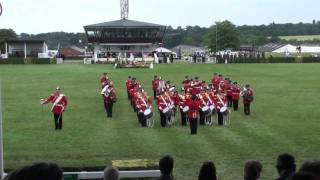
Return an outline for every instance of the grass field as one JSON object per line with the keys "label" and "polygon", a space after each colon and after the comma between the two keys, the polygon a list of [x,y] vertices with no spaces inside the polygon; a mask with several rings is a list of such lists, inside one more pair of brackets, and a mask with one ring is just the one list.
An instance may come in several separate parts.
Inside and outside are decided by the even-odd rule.
{"label": "grass field", "polygon": [[[4,138],[5,168],[10,169],[15,168],[41,160],[58,162],[62,167],[71,167],[78,168],[104,166],[110,164],[112,160],[144,158],[151,159],[158,159],[165,154],[172,154],[176,161],[174,172],[175,178],[188,180],[196,179],[199,168],[203,161],[211,160],[215,162],[220,180],[242,179],[245,160],[252,159],[262,160],[263,170],[262,179],[271,179],[276,177],[275,160],[278,154],[288,152],[296,156],[299,167],[304,160],[320,158],[319,110],[320,98],[320,64],[246,64],[224,65],[201,64],[197,65],[189,64],[157,65],[154,70],[144,69],[123,69],[115,70],[108,65],[0,65],[0,77],[2,84],[4,128]],[[190,129],[177,124],[173,127],[160,128],[158,113],[154,129],[143,129],[139,127],[136,116],[131,109],[125,93],[125,81],[128,75],[134,75],[145,85],[145,89],[151,93],[151,80],[154,74],[158,74],[175,84],[179,85],[185,75],[198,76],[202,79],[208,80],[214,72],[219,72],[232,78],[242,83],[248,82],[252,84],[255,94],[255,100],[252,106],[252,116],[245,118],[240,105],[240,111],[232,114],[231,126],[225,127],[200,127],[197,136],[190,136]],[[63,92],[69,97],[70,105],[64,116],[64,129],[58,132],[53,130],[53,120],[50,112],[50,106],[46,106],[43,113],[38,100],[49,95],[57,85],[61,86]],[[99,77],[102,72],[108,72],[115,85],[118,96],[118,101],[114,108],[114,119],[107,119],[103,107],[101,98],[99,94]]]}
{"label": "grass field", "polygon": [[301,36],[279,36],[280,39],[283,39],[288,41],[291,40],[306,41],[310,41],[316,39],[320,39],[320,35],[303,35]]}

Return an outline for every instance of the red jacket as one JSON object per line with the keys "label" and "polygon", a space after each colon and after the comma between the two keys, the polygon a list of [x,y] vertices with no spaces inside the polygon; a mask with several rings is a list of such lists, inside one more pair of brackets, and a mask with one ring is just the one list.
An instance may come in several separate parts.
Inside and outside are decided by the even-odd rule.
{"label": "red jacket", "polygon": [[201,103],[199,100],[191,101],[193,100],[187,100],[185,103],[185,105],[189,107],[189,111],[188,111],[187,115],[190,121],[192,119],[197,119],[199,116],[199,111]]}
{"label": "red jacket", "polygon": [[220,80],[221,80],[219,76],[214,76],[211,81],[211,82],[213,86],[218,86],[220,82]]}
{"label": "red jacket", "polygon": [[161,111],[163,111],[170,103],[165,95],[162,95],[158,97],[157,106],[158,104],[158,109]]}
{"label": "red jacket", "polygon": [[102,87],[107,83],[107,81],[108,77],[103,75],[103,76],[100,77],[100,83]]}
{"label": "red jacket", "polygon": [[[116,94],[114,88],[108,88],[108,89],[110,92],[102,95],[104,99],[105,103],[109,104],[112,103],[116,102],[117,99]],[[105,95],[107,94],[107,96]]]}
{"label": "red jacket", "polygon": [[232,93],[233,85],[228,82],[229,83],[225,84],[225,88],[227,96],[232,96]]}
{"label": "red jacket", "polygon": [[[245,92],[247,95],[248,96],[253,96],[253,90],[251,89],[247,89],[247,91]],[[243,104],[250,104],[250,101],[249,101],[244,98],[243,99]]]}
{"label": "red jacket", "polygon": [[239,86],[237,85],[233,85],[232,92],[232,100],[237,101],[240,99],[240,93],[241,91]]}
{"label": "red jacket", "polygon": [[155,91],[157,90],[158,86],[158,79],[154,79],[153,81],[152,79],[152,90]]}
{"label": "red jacket", "polygon": [[137,108],[139,112],[144,112],[148,107],[152,108],[152,102],[147,96],[141,97],[143,96],[138,96],[140,97],[137,97],[135,102],[136,108]]}
{"label": "red jacket", "polygon": [[224,95],[220,95],[220,100],[217,95],[216,95],[214,99],[215,106],[217,110],[219,110],[227,104],[227,100]]}
{"label": "red jacket", "polygon": [[67,108],[68,102],[67,97],[63,94],[54,93],[50,95],[42,104],[53,103],[51,110],[53,114],[58,115],[59,115]]}

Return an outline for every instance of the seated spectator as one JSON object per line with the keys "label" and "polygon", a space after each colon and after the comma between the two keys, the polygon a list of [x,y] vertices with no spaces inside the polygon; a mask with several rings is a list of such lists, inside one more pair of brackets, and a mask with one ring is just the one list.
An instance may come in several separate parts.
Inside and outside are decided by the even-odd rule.
{"label": "seated spectator", "polygon": [[163,157],[162,157],[159,162],[159,167],[161,174],[162,175],[158,178],[154,179],[155,180],[173,180],[173,176],[172,173],[174,165],[174,161],[173,157],[169,156],[171,155],[167,155]]}
{"label": "seated spectator", "polygon": [[299,172],[303,172],[310,173],[317,177],[319,180],[320,178],[320,161],[308,161],[304,163],[300,169]]}
{"label": "seated spectator", "polygon": [[262,164],[258,161],[248,161],[245,163],[244,172],[244,180],[256,180],[260,178],[260,176],[262,169]]}
{"label": "seated spectator", "polygon": [[204,162],[200,169],[199,176],[198,175],[198,180],[215,180],[217,179],[216,174],[216,169],[214,163],[211,161],[206,161],[208,162]]}
{"label": "seated spectator", "polygon": [[52,163],[41,162],[37,163],[34,163],[34,164],[30,166],[26,166],[11,173],[4,179],[8,180],[62,180],[63,178],[63,172],[61,168],[56,164]]}
{"label": "seated spectator", "polygon": [[295,158],[292,155],[288,154],[282,154],[278,156],[277,163],[276,167],[279,174],[279,178],[275,179],[278,180],[286,180],[291,178],[291,176],[293,176],[296,170]]}
{"label": "seated spectator", "polygon": [[119,176],[119,172],[117,168],[111,167],[107,167],[104,171],[104,180],[120,180]]}
{"label": "seated spectator", "polygon": [[290,180],[318,180],[313,174],[309,173],[301,172],[297,172],[299,173],[294,174],[291,178]]}

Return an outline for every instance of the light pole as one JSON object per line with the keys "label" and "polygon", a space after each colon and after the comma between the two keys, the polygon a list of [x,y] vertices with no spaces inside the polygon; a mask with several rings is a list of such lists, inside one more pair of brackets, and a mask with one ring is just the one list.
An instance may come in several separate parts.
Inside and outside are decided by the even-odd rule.
{"label": "light pole", "polygon": [[218,24],[216,21],[216,39],[215,37],[216,41],[216,54],[218,51]]}
{"label": "light pole", "polygon": [[3,11],[1,3],[0,4],[0,17],[2,15],[2,11]]}
{"label": "light pole", "polygon": [[3,126],[2,119],[2,100],[1,102],[2,98],[1,93],[2,88],[1,85],[1,80],[0,83],[0,178],[2,179],[4,175],[4,164],[3,159],[4,161],[3,146],[3,128],[2,124]]}

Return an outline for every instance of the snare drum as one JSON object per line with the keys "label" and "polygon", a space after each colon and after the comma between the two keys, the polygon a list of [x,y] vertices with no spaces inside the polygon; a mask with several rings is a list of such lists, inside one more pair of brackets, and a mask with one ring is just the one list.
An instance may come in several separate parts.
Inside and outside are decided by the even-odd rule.
{"label": "snare drum", "polygon": [[181,110],[185,113],[189,111],[189,106],[185,106],[185,107]]}
{"label": "snare drum", "polygon": [[152,117],[152,113],[151,109],[147,109],[143,112],[145,114],[143,115],[147,118],[145,119],[148,119]]}
{"label": "snare drum", "polygon": [[170,108],[168,107],[166,107],[162,112],[165,114],[170,111]]}
{"label": "snare drum", "polygon": [[215,108],[215,106],[214,105],[210,105],[210,107],[209,107],[212,112]]}
{"label": "snare drum", "polygon": [[207,106],[205,106],[200,109],[204,112],[207,112],[209,109],[209,107]]}
{"label": "snare drum", "polygon": [[227,107],[225,106],[220,109],[220,113],[226,113],[227,111]]}

